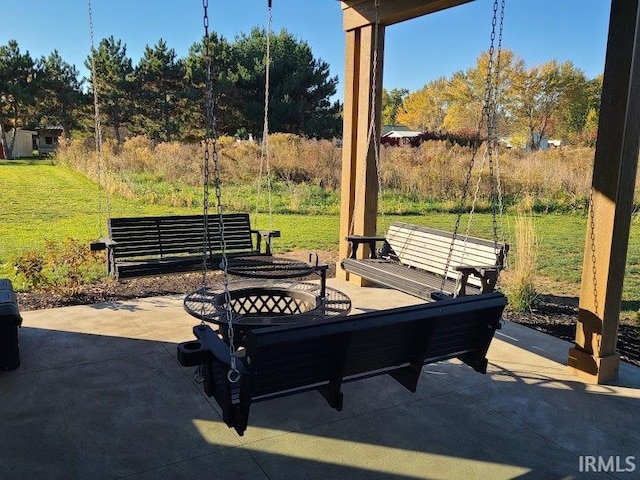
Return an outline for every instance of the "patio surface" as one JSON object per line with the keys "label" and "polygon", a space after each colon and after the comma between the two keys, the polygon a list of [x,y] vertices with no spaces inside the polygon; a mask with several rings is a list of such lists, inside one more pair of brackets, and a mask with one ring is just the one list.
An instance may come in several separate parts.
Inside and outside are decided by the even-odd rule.
{"label": "patio surface", "polygon": [[[332,411],[315,391],[253,405],[246,433],[242,438],[221,422],[218,407],[193,380],[194,368],[182,368],[176,360],[176,344],[193,338],[191,328],[199,322],[184,311],[182,295],[26,312],[20,333],[21,365],[16,371],[0,372],[0,480],[78,479],[376,479],[517,479],[640,478],[640,368],[622,362],[616,385],[591,386],[565,372],[569,343],[507,321],[490,347],[488,374],[482,375],[456,360],[427,366],[416,394],[410,393],[386,375],[344,385],[344,411]],[[417,299],[391,290],[376,288],[362,289],[333,278],[327,284],[351,296],[355,311],[388,308],[415,303]]]}

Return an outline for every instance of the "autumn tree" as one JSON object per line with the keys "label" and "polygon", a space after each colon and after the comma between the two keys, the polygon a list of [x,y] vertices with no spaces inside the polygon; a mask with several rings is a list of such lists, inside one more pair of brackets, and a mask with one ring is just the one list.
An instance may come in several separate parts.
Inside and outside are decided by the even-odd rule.
{"label": "autumn tree", "polygon": [[485,106],[495,109],[496,132],[499,136],[506,130],[509,119],[504,107],[505,99],[505,94],[513,81],[513,75],[524,63],[509,50],[505,49],[492,59],[492,71],[488,73],[489,65],[489,52],[485,52],[477,58],[475,67],[467,70],[454,73],[445,92],[447,108],[442,124],[444,129],[451,132],[477,132],[481,123],[486,126],[486,118],[483,118],[483,110]]}
{"label": "autumn tree", "polygon": [[389,91],[383,88],[382,95],[382,124],[387,125],[395,125],[397,120],[398,113],[403,103],[404,98],[409,94],[409,90],[404,88],[399,89],[395,88]]}
{"label": "autumn tree", "polygon": [[425,132],[426,131],[437,131],[442,128],[447,108],[447,103],[445,97],[448,86],[448,81],[443,77],[425,85],[422,89],[408,94],[403,100],[396,117],[398,123],[409,126],[413,130]]}
{"label": "autumn tree", "polygon": [[588,111],[585,104],[580,101],[583,95],[586,82],[584,75],[569,62],[560,63],[554,60],[530,69],[520,68],[513,77],[513,81],[508,91],[508,108],[515,120],[515,127],[526,133],[529,147],[534,150],[539,149],[542,139],[555,132],[557,127],[560,131],[559,123],[564,122],[565,131],[579,128],[584,125]]}

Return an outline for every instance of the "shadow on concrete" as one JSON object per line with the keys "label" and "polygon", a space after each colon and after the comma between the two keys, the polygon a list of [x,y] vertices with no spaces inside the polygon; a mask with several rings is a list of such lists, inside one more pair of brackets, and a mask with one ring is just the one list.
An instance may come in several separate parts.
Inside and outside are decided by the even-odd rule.
{"label": "shadow on concrete", "polygon": [[[492,371],[483,377],[464,365],[443,364],[424,375],[416,394],[409,393],[387,377],[377,377],[345,385],[345,411],[332,411],[317,392],[309,392],[253,405],[246,437],[239,437],[222,423],[216,405],[202,393],[202,387],[193,381],[194,370],[181,368],[175,357],[176,343],[132,337],[99,335],[26,327],[20,332],[22,366],[17,371],[0,373],[0,451],[0,478],[191,478],[205,474],[209,478],[367,478],[384,479],[447,478],[577,478],[579,454],[593,454],[592,441],[606,434],[608,447],[597,451],[626,456],[631,444],[636,450],[640,439],[631,425],[637,425],[638,398],[620,398],[615,390],[591,391],[579,382],[559,380],[542,372],[525,373],[492,363]],[[608,415],[623,408],[628,412],[617,436],[606,430],[608,420],[575,422],[582,415]]]}

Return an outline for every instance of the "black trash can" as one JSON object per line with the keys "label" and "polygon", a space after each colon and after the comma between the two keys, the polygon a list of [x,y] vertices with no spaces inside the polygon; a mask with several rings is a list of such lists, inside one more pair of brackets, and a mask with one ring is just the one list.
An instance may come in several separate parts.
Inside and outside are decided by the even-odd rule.
{"label": "black trash can", "polygon": [[18,337],[18,330],[22,322],[17,303],[17,300],[11,282],[7,279],[0,279],[0,370],[13,370],[18,368],[20,364]]}

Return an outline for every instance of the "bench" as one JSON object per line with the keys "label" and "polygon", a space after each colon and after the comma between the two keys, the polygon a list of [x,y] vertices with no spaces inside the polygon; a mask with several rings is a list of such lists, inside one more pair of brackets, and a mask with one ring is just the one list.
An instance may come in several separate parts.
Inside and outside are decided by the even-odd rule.
{"label": "bench", "polygon": [[[384,237],[348,236],[347,239],[350,243],[350,256],[342,261],[341,265],[344,270],[376,283],[428,300],[441,298],[443,296],[458,296],[492,292],[495,288],[500,270],[504,268],[508,245],[478,238],[457,235],[452,247],[453,233],[401,222],[394,222]],[[368,258],[358,258],[360,245],[368,246]],[[381,241],[381,247],[376,249]]]}
{"label": "bench", "polygon": [[[204,215],[184,215],[179,216],[128,217],[108,219],[108,230],[109,238],[99,244],[107,250],[107,272],[115,278],[124,278],[190,271],[196,271],[202,268],[203,250]],[[251,228],[249,214],[243,213],[222,214],[223,227],[227,254],[230,257],[253,255],[271,255],[271,239],[280,236],[279,231],[259,231]],[[206,259],[208,268],[219,269],[222,256],[222,240],[219,225],[219,218],[217,214],[208,217],[209,235],[209,242]]]}
{"label": "bench", "polygon": [[201,366],[205,393],[216,400],[222,410],[224,422],[242,435],[247,427],[251,403],[318,389],[332,408],[341,411],[343,404],[341,384],[373,376],[388,374],[411,392],[416,391],[423,365],[453,358],[457,358],[480,373],[486,373],[487,363],[486,354],[495,332],[500,326],[502,313],[507,303],[505,296],[498,291],[485,295],[462,297],[387,310],[369,312],[306,324],[293,324],[255,329],[247,332],[241,356],[236,354],[237,381],[233,382],[235,373],[230,371],[231,359],[229,347],[209,325],[198,325],[193,328],[197,340],[180,343],[177,348],[177,360],[185,367]]}

